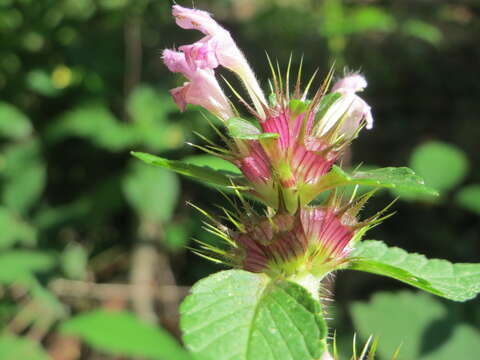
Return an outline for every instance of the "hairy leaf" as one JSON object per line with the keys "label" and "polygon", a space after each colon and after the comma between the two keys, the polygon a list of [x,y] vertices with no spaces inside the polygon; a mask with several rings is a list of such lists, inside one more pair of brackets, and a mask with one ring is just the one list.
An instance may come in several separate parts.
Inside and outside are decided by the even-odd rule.
{"label": "hairy leaf", "polygon": [[312,298],[308,291],[299,285],[286,281],[273,281],[265,275],[251,273],[240,270],[228,270],[213,275],[197,283],[181,306],[181,327],[184,333],[183,339],[189,349],[201,359],[210,360],[298,360],[319,359],[324,351],[324,340],[326,336],[326,327],[321,312],[320,304]]}
{"label": "hairy leaf", "polygon": [[393,278],[434,294],[456,301],[465,301],[474,298],[480,291],[480,264],[466,263],[453,264],[446,260],[436,259],[429,259],[419,254],[409,254],[405,250],[395,247],[389,247],[379,241],[370,240],[361,242],[352,253],[349,269],[364,271]]}

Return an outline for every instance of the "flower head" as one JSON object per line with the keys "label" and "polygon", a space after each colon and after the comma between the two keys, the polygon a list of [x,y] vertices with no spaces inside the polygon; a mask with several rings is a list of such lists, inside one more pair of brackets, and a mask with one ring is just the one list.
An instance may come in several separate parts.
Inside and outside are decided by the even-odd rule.
{"label": "flower head", "polygon": [[[232,38],[229,32],[221,26],[206,12],[174,5],[172,12],[178,25],[185,29],[195,29],[204,34],[203,38],[192,44],[180,46],[178,51],[165,50],[163,60],[171,71],[181,73],[190,81],[171,91],[174,101],[183,111],[188,103],[202,106],[223,120],[233,139],[226,141],[231,152],[218,155],[234,163],[244,174],[253,194],[272,207],[285,209],[293,215],[301,202],[304,187],[317,184],[331,168],[362,127],[371,128],[373,123],[370,106],[356,94],[367,87],[366,79],[358,73],[349,74],[335,83],[330,94],[327,90],[332,77],[331,72],[320,89],[314,94],[311,100],[306,100],[313,78],[309,81],[305,90],[301,91],[301,80],[299,75],[292,93],[287,80],[284,88],[278,72],[274,71],[271,62],[273,85],[273,100],[268,104],[256,78],[245,57]],[[215,78],[215,68],[222,66],[236,73],[243,83],[250,97],[252,105],[237,95],[242,102],[256,119],[259,129],[248,120],[238,118]],[[232,131],[232,122],[237,126],[240,120],[242,131]]]}
{"label": "flower head", "polygon": [[230,249],[226,251],[217,249],[209,245],[204,246],[204,255],[213,256],[218,260],[243,269],[254,272],[264,272],[272,275],[295,276],[302,274],[312,274],[320,278],[332,271],[339,268],[349,261],[348,257],[354,246],[368,229],[386,217],[380,218],[381,212],[363,221],[357,220],[357,215],[363,205],[373,193],[369,193],[355,201],[350,201],[342,205],[341,197],[331,196],[323,205],[303,207],[294,214],[283,213],[261,216],[255,213],[249,206],[241,211],[231,212],[224,209],[235,228],[229,229],[219,223],[210,226],[211,230],[227,242]]}

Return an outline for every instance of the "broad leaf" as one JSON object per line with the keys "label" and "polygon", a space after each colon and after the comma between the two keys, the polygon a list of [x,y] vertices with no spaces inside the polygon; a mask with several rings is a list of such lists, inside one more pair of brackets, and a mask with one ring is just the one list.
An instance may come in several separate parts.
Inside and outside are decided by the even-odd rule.
{"label": "broad leaf", "polygon": [[149,154],[140,152],[132,152],[131,154],[141,160],[148,164],[164,168],[179,173],[179,174],[188,176],[198,181],[212,185],[223,186],[231,186],[233,182],[243,179],[237,174],[224,171],[218,171],[206,166],[200,166],[180,161],[170,160]]}
{"label": "broad leaf", "polygon": [[189,349],[201,359],[208,360],[298,360],[319,359],[323,353],[326,334],[326,327],[321,312],[320,304],[312,298],[308,291],[299,285],[286,281],[273,281],[265,275],[251,273],[240,270],[229,270],[220,272],[200,281],[192,288],[191,293],[181,305],[181,327],[184,333],[183,339]]}
{"label": "broad leaf", "polygon": [[78,336],[91,346],[103,351],[129,357],[145,357],[149,359],[172,360],[187,360],[192,358],[166,331],[159,327],[144,323],[138,319],[132,314],[125,312],[111,312],[99,310],[88,313],[81,314],[68,320],[62,325],[61,330],[64,333]]}
{"label": "broad leaf", "polygon": [[364,271],[393,278],[434,294],[456,301],[465,301],[474,298],[480,291],[480,264],[466,263],[453,264],[446,260],[436,259],[429,259],[419,254],[409,254],[405,250],[395,247],[389,247],[379,241],[370,240],[361,242],[352,253],[349,269]]}
{"label": "broad leaf", "polygon": [[401,190],[410,193],[419,193],[434,196],[438,195],[438,192],[425,184],[422,178],[416,175],[414,171],[405,167],[398,167],[400,168],[390,167],[377,169],[366,171],[359,171],[355,172],[351,175],[345,172],[339,167],[334,165],[329,173],[322,178],[317,184],[306,184],[302,189],[302,201],[305,205],[315,198],[319,194],[326,190],[341,186],[356,185],[360,185],[376,187],[393,188]]}
{"label": "broad leaf", "polygon": [[[462,313],[460,304],[449,304],[449,308],[454,305],[453,309],[449,309],[438,299],[424,293],[415,293],[407,291],[402,291],[394,293],[376,293],[368,303],[362,302],[356,302],[350,307],[356,332],[365,340],[371,335],[380,337],[378,344],[378,354],[385,359],[390,359],[395,350],[401,345],[400,358],[404,359],[433,360],[450,360],[461,354],[462,359],[475,359],[480,351],[480,333],[474,328],[466,324],[458,315]],[[466,316],[471,318],[471,314]]]}

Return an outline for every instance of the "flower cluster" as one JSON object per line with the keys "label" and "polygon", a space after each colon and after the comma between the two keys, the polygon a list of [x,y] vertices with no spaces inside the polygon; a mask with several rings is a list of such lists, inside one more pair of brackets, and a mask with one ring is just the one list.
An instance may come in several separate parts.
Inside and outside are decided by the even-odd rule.
{"label": "flower cluster", "polygon": [[[181,28],[199,30],[204,36],[193,44],[180,46],[177,50],[163,50],[163,61],[172,72],[180,73],[189,81],[170,91],[175,102],[183,112],[187,104],[199,105],[220,119],[227,129],[228,136],[222,136],[228,148],[215,153],[236,165],[244,175],[243,187],[268,207],[268,215],[258,215],[251,209],[243,209],[228,215],[236,229],[229,229],[218,223],[210,228],[230,244],[231,250],[225,251],[205,244],[206,249],[223,260],[250,271],[278,273],[290,276],[302,271],[322,275],[336,268],[343,262],[353,245],[370,226],[379,220],[378,216],[359,223],[356,216],[369,195],[344,202],[335,190],[328,200],[320,206],[309,206],[310,201],[322,192],[325,187],[319,186],[334,164],[363,127],[371,129],[373,122],[370,106],[356,94],[363,91],[367,85],[365,78],[357,73],[348,74],[331,86],[332,72],[328,75],[320,88],[308,99],[313,76],[305,89],[301,89],[301,68],[293,88],[289,83],[290,62],[285,81],[269,60],[272,71],[272,94],[267,99],[245,57],[232,38],[229,32],[222,27],[206,12],[174,5],[173,12],[176,22]],[[253,120],[242,117],[224,92],[217,79],[215,72],[219,65],[237,74],[250,99],[246,101],[232,88],[234,94],[251,115]]]}

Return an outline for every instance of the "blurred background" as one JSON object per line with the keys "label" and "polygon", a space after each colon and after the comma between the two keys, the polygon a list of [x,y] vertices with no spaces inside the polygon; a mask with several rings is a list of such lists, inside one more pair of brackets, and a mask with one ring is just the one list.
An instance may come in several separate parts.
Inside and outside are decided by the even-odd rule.
{"label": "blurred background", "polygon": [[[173,339],[179,338],[178,305],[194,282],[222,268],[193,255],[185,246],[195,246],[192,237],[209,241],[198,214],[185,204],[188,200],[207,210],[225,202],[214,190],[168,172],[143,165],[128,154],[134,149],[176,159],[186,159],[215,167],[224,166],[190,147],[185,142],[203,143],[192,131],[216,139],[197,108],[180,115],[167,92],[183,80],[165,70],[159,51],[199,39],[200,33],[178,29],[171,16],[169,0],[0,0],[0,359],[154,359],[173,360],[187,358]],[[265,52],[285,66],[292,51],[294,67],[304,55],[304,73],[321,69],[317,85],[335,59],[338,77],[345,68],[362,71],[370,83],[362,97],[373,107],[375,129],[363,132],[353,145],[350,166],[410,166],[442,193],[438,199],[403,197],[393,206],[397,214],[369,233],[367,237],[386,241],[389,245],[456,262],[478,262],[480,253],[480,129],[479,120],[480,70],[480,2],[471,0],[391,0],[196,0],[195,6],[209,11],[230,30],[266,88],[269,73]],[[477,359],[480,351],[480,300],[454,304],[416,291],[397,282],[372,275],[346,272],[337,274],[329,296],[336,300],[327,306],[331,326],[337,329],[337,344],[345,359],[350,356],[354,332],[359,345],[371,334],[379,335],[379,359],[389,359],[400,344],[400,359]],[[364,214],[368,216],[401,194],[384,191],[369,204]]]}

